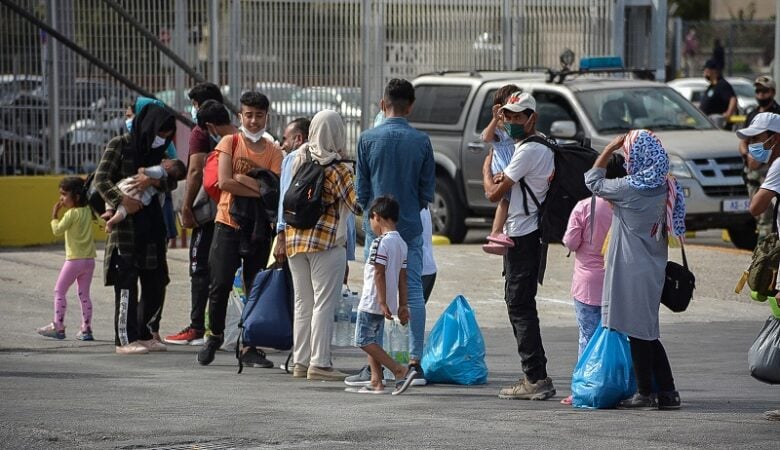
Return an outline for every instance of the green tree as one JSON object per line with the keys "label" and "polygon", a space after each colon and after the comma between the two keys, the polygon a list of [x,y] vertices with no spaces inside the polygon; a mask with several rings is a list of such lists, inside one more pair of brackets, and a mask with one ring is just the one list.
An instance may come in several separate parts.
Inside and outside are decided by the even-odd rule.
{"label": "green tree", "polygon": [[710,17],[710,0],[672,0],[668,3],[670,8],[676,8],[674,15],[686,20],[708,20]]}

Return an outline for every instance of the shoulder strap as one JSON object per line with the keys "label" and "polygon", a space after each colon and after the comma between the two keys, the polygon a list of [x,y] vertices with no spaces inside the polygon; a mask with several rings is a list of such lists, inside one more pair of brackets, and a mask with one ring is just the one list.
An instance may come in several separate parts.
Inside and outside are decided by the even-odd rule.
{"label": "shoulder strap", "polygon": [[530,212],[528,206],[528,197],[530,197],[537,209],[537,210],[541,210],[541,204],[535,195],[522,177],[518,182],[521,188],[521,191],[523,195],[523,206],[526,217],[530,215]]}
{"label": "shoulder strap", "polygon": [[778,219],[778,214],[780,207],[780,195],[776,195],[774,198],[775,202],[773,213],[772,228],[773,233],[777,233],[778,231],[777,221]]}
{"label": "shoulder strap", "polygon": [[237,148],[238,142],[238,141],[240,138],[240,133],[236,133],[232,136],[233,138],[231,142],[231,153],[234,153],[236,148]]}
{"label": "shoulder strap", "polygon": [[589,244],[593,243],[594,230],[595,226],[596,198],[595,194],[591,196],[589,216]]}
{"label": "shoulder strap", "polygon": [[680,236],[679,240],[680,244],[681,251],[682,257],[683,265],[686,270],[688,270],[688,263],[684,247],[684,236]]}

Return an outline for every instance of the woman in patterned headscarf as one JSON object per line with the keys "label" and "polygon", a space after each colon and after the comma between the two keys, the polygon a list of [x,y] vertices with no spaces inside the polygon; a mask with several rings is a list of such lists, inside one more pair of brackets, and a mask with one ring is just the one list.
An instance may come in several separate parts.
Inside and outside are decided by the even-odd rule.
{"label": "woman in patterned headscarf", "polygon": [[[683,238],[684,230],[685,206],[682,190],[677,182],[669,173],[669,158],[659,139],[649,130],[634,130],[608,144],[590,171],[585,174],[585,182],[594,194],[611,202],[614,206],[610,241],[605,263],[606,267],[602,305],[602,325],[625,334],[629,337],[638,390],[634,396],[621,402],[619,407],[648,409],[658,407],[662,409],[675,409],[680,407],[680,398],[675,386],[667,355],[659,339],[659,305],[665,278],[669,238]],[[612,180],[605,179],[606,166],[613,152],[622,148],[625,155],[627,177]],[[652,395],[653,376],[658,388],[657,400]]]}

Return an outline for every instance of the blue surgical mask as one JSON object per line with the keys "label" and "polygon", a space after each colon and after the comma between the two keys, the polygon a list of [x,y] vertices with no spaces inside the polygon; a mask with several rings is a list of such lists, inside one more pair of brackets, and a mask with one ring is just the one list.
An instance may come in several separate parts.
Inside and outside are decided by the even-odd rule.
{"label": "blue surgical mask", "polygon": [[133,119],[131,118],[127,119],[126,118],[125,125],[126,123],[126,128],[128,132],[131,132],[132,130]]}
{"label": "blue surgical mask", "polygon": [[193,121],[197,122],[197,119],[198,109],[195,108],[195,106],[192,106],[191,109],[191,116]]}
{"label": "blue surgical mask", "polygon": [[771,155],[771,149],[766,149],[764,146],[767,141],[760,143],[750,144],[748,147],[748,152],[753,159],[760,163],[764,164],[768,162]]}
{"label": "blue surgical mask", "polygon": [[209,135],[212,141],[216,143],[220,143],[219,142],[221,138],[218,134],[215,134],[209,133]]}
{"label": "blue surgical mask", "polygon": [[524,139],[527,135],[524,125],[511,123],[505,123],[504,128],[508,135],[512,138],[516,140]]}

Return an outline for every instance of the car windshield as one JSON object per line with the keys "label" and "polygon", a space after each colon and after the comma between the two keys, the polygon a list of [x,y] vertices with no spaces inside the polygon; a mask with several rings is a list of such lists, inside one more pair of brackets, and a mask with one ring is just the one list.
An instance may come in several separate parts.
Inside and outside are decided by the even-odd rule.
{"label": "car windshield", "polygon": [[753,85],[741,83],[732,83],[732,86],[737,96],[742,97],[748,97],[752,98],[755,94],[755,89]]}
{"label": "car windshield", "polygon": [[696,129],[696,130],[711,129],[715,128],[700,111],[673,89],[663,86],[645,87],[590,90],[576,94],[586,113],[599,134],[618,134],[633,129],[643,128],[655,130]]}

